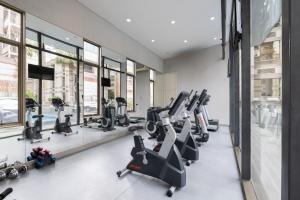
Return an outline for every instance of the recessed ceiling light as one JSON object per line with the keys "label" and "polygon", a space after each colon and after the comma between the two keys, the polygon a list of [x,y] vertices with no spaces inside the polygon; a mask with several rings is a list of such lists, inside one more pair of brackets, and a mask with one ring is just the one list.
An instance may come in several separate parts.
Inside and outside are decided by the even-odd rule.
{"label": "recessed ceiling light", "polygon": [[173,20],[172,19],[171,24],[175,24],[177,22]]}
{"label": "recessed ceiling light", "polygon": [[214,16],[210,18],[211,21],[215,20],[215,17]]}
{"label": "recessed ceiling light", "polygon": [[184,40],[184,43],[187,43],[188,41],[189,40]]}
{"label": "recessed ceiling light", "polygon": [[132,21],[129,17],[128,19],[127,17],[126,22],[130,23]]}
{"label": "recessed ceiling light", "polygon": [[71,39],[68,37],[64,38],[68,41]]}
{"label": "recessed ceiling light", "polygon": [[150,41],[153,43],[156,41],[153,39]]}
{"label": "recessed ceiling light", "polygon": [[212,38],[215,40],[217,40],[217,37],[214,37],[216,38]]}

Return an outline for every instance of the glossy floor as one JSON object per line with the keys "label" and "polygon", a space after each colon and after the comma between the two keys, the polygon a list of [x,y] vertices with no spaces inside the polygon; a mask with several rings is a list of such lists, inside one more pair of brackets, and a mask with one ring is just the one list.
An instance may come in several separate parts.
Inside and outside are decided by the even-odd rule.
{"label": "glossy floor", "polygon": [[[111,200],[162,199],[170,199],[164,195],[167,189],[167,185],[154,179],[134,173],[128,175],[121,179],[116,178],[116,171],[124,167],[130,159],[130,151],[133,145],[133,141],[132,136],[127,136],[100,146],[60,160],[53,166],[39,170],[32,170],[29,174],[22,177],[17,180],[0,183],[0,192],[7,187],[14,187],[14,193],[7,199],[34,200],[52,200],[56,199],[63,200],[96,200],[100,199]],[[226,199],[235,200],[242,200],[243,197],[233,151],[227,128],[223,128],[217,133],[212,133],[209,143],[200,148],[200,160],[187,168],[187,186],[176,192],[171,199],[200,200],[222,200]],[[146,146],[153,148],[153,142],[145,139]]]}

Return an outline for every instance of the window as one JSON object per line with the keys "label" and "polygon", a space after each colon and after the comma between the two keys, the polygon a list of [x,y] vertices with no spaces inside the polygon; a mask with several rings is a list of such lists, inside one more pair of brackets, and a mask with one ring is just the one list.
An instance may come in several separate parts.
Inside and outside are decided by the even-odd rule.
{"label": "window", "polygon": [[104,56],[103,65],[103,77],[106,78],[110,79],[110,83],[111,83],[110,87],[103,87],[103,97],[108,100],[113,100],[117,97],[120,97],[121,95],[121,74],[122,72],[120,71],[121,67],[121,63],[118,62],[105,57]]}
{"label": "window", "polygon": [[120,83],[120,72],[118,72],[111,70],[109,70],[105,69],[107,75],[108,73],[108,78],[110,79],[111,85],[110,87],[105,87],[104,90],[104,98],[109,100],[113,100],[117,97],[120,97],[120,88],[121,90]]}
{"label": "window", "polygon": [[71,123],[76,125],[77,121],[77,100],[76,96],[77,88],[76,82],[77,74],[77,67],[76,60],[69,59],[64,57],[55,55],[50,53],[43,52],[43,66],[53,68],[55,69],[54,81],[44,80],[42,82],[42,110],[44,115],[43,126],[45,128],[53,128],[53,124],[54,124],[57,117],[57,113],[53,107],[51,103],[50,99],[54,97],[58,97],[64,100],[68,106],[64,107],[64,112],[60,115],[69,114],[74,114],[71,118]]}
{"label": "window", "polygon": [[154,105],[154,85],[155,77],[155,73],[154,71],[150,69],[150,107],[153,107]]}
{"label": "window", "polygon": [[84,44],[84,61],[87,62],[88,62],[99,65],[99,47],[90,43],[85,41]]}
{"label": "window", "polygon": [[[26,70],[27,73],[26,78],[26,97],[31,98],[32,98],[38,102],[39,102],[39,80],[37,79],[33,79],[28,77],[28,70]],[[27,67],[29,63],[30,64],[38,65],[39,61],[38,55],[38,51],[39,50],[28,47],[26,49],[26,65]],[[38,109],[36,109],[37,114],[38,113]]]}
{"label": "window", "polygon": [[15,11],[1,5],[0,6],[0,36],[7,39],[14,41],[20,42],[21,40],[21,21],[22,17],[21,14]]}
{"label": "window", "polygon": [[21,41],[22,30],[21,25],[22,15],[19,13],[9,8],[0,5],[0,125],[5,124],[12,123],[16,123],[20,122],[21,116],[20,114],[21,110],[20,94],[22,87],[19,87],[23,81],[19,78],[20,60],[22,54]]}
{"label": "window", "polygon": [[18,106],[19,101],[18,94],[19,89],[18,84],[18,56],[19,58],[18,47],[14,51],[11,44],[0,43],[0,124],[13,123],[18,122],[19,111]]}
{"label": "window", "polygon": [[127,74],[135,75],[135,62],[131,61],[132,60],[127,60]]}
{"label": "window", "polygon": [[72,125],[80,123],[79,122],[80,110],[78,109],[80,102],[78,97],[80,85],[78,75],[78,62],[80,65],[80,55],[76,52],[80,52],[80,48],[73,45],[34,30],[27,28],[26,31],[26,56],[27,68],[29,64],[41,65],[44,67],[54,68],[54,80],[46,80],[29,78],[27,73],[26,86],[26,96],[33,98],[41,104],[41,108],[37,109],[38,114],[43,114],[42,127],[44,130],[53,128],[57,117],[57,113],[51,103],[51,99],[54,97],[58,97],[65,101],[67,105],[61,115],[62,117],[66,114],[72,114],[71,121]]}
{"label": "window", "polygon": [[[271,30],[264,40],[262,42],[258,42],[252,47],[251,64],[251,133],[251,158],[252,180],[255,191],[259,199],[273,200],[280,199],[281,185],[281,131],[282,109],[282,97],[281,90],[282,80],[281,39],[281,34],[282,28],[280,20]],[[254,32],[251,37],[253,41],[256,41]]]}
{"label": "window", "polygon": [[27,45],[31,45],[37,47],[38,47],[38,36],[37,32],[31,31],[33,30],[26,29],[26,43]]}
{"label": "window", "polygon": [[132,60],[127,60],[127,81],[126,88],[127,106],[127,110],[130,111],[134,111],[135,109],[135,74],[135,62],[131,61]]}
{"label": "window", "polygon": [[121,63],[110,59],[109,58],[105,58],[104,61],[104,67],[107,68],[117,71],[121,71]]}
{"label": "window", "polygon": [[154,81],[150,81],[150,107],[154,107]]}
{"label": "window", "polygon": [[59,54],[74,58],[78,58],[77,57],[76,47],[51,38],[46,36],[42,36],[42,45],[45,50],[48,50],[55,53],[59,53]]}
{"label": "window", "polygon": [[100,69],[99,61],[100,53],[99,55],[100,50],[101,49],[97,46],[88,42],[84,41],[84,49],[83,53],[84,59],[84,94],[84,116],[94,115],[98,115],[99,113],[99,91],[98,87],[99,83],[99,67]]}
{"label": "window", "polygon": [[93,66],[85,65],[84,68],[84,115],[95,115],[99,113],[98,110],[98,68]]}

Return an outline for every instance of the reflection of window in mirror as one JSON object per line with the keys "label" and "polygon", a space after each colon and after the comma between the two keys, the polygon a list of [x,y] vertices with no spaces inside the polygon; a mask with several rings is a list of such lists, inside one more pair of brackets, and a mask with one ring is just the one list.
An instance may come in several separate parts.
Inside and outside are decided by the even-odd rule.
{"label": "reflection of window in mirror", "polygon": [[127,101],[127,110],[130,111],[134,111],[135,109],[135,91],[134,93],[135,87],[135,74],[136,66],[135,62],[131,61],[132,60],[127,60],[127,71],[126,69],[127,75],[126,93]]}

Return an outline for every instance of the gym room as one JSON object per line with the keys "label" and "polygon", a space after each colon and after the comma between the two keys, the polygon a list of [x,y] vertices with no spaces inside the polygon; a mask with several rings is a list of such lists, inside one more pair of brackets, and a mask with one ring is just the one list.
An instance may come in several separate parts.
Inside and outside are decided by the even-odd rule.
{"label": "gym room", "polygon": [[300,128],[300,94],[299,90],[300,64],[300,3],[296,0],[163,0],[0,0],[0,200],[99,200],[169,199],[184,200],[300,200],[300,136],[297,132]]}

